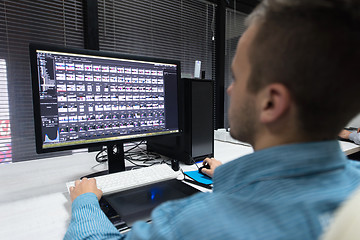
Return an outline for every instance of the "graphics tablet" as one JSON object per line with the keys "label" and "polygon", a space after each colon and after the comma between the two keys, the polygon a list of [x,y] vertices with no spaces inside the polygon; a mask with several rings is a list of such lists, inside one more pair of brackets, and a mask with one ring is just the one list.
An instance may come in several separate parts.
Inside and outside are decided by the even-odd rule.
{"label": "graphics tablet", "polygon": [[134,222],[139,220],[150,221],[150,216],[153,209],[162,203],[171,200],[179,199],[190,196],[195,193],[199,192],[198,190],[178,180],[175,179],[153,184],[108,195],[102,197],[100,201],[100,206],[111,222],[120,230],[125,229],[132,226]]}

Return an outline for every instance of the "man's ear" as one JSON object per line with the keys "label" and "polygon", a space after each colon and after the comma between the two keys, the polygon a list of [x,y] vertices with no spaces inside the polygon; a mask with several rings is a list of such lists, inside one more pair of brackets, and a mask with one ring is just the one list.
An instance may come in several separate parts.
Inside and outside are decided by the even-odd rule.
{"label": "man's ear", "polygon": [[285,116],[287,114],[291,104],[291,98],[289,90],[282,84],[278,83],[270,84],[263,89],[259,95],[260,99],[260,121],[263,123],[273,123]]}

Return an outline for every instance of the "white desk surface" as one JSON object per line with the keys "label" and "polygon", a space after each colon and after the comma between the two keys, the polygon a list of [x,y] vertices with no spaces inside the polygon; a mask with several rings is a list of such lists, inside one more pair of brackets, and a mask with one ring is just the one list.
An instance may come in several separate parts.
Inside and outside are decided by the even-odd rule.
{"label": "white desk surface", "polygon": [[346,155],[349,155],[360,151],[360,146],[350,142],[340,141],[339,140],[341,148]]}
{"label": "white desk surface", "polygon": [[[62,239],[65,233],[70,220],[71,212],[71,204],[65,183],[79,178],[90,173],[104,170],[107,168],[106,164],[98,165],[94,159],[96,153],[78,153],[76,155],[31,161],[19,163],[0,165],[0,174],[1,178],[0,191],[1,195],[0,202],[0,239],[25,239],[29,240],[34,239],[38,240],[45,239]],[[242,145],[215,141],[215,157],[223,162],[227,162],[239,157],[254,152],[251,147]],[[341,146],[345,153],[350,154],[360,150],[360,146],[342,141]],[[183,166],[185,171],[190,170],[191,166]]]}

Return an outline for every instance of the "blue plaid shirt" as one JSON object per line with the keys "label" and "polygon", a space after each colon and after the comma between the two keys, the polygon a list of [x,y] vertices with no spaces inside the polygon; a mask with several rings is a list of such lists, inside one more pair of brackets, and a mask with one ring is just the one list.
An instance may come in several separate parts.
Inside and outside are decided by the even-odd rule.
{"label": "blue plaid shirt", "polygon": [[72,208],[72,217],[65,239],[194,239],[299,239],[317,239],[327,225],[334,211],[339,205],[360,183],[359,163],[348,160],[341,150],[337,141],[320,142],[284,145],[266,149],[245,156],[218,167],[215,172],[214,179],[214,189],[212,193],[199,193],[185,199],[167,202],[155,209],[152,214],[152,223],[139,222],[135,223],[131,231],[125,235],[121,235],[101,211],[95,194],[91,193],[84,194],[75,199]]}
{"label": "blue plaid shirt", "polygon": [[349,139],[353,141],[354,143],[359,144],[360,144],[360,133],[358,133],[355,131],[349,134]]}

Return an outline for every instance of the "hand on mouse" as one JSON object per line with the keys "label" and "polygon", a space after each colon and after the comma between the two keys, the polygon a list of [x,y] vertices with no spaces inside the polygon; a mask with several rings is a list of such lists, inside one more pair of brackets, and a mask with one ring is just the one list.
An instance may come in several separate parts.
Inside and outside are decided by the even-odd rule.
{"label": "hand on mouse", "polygon": [[99,201],[103,193],[101,190],[97,188],[96,181],[96,180],[97,179],[93,178],[88,179],[84,177],[82,180],[76,180],[75,183],[75,187],[70,187],[70,196],[72,201],[73,201],[79,196],[82,194],[86,193],[91,192],[95,193]]}
{"label": "hand on mouse", "polygon": [[223,164],[222,163],[214,158],[205,158],[203,162],[203,166],[207,165],[205,164],[209,165],[210,168],[209,169],[205,167],[201,169],[201,172],[209,176],[209,177],[213,177],[215,169],[219,166]]}

